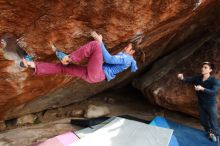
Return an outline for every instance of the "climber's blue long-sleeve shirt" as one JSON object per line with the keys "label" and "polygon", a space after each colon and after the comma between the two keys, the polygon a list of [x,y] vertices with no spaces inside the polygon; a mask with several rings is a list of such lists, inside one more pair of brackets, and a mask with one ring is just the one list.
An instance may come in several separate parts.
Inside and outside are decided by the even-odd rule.
{"label": "climber's blue long-sleeve shirt", "polygon": [[203,79],[202,75],[198,76],[188,77],[183,80],[186,84],[187,83],[195,85],[200,85],[206,89],[203,91],[196,91],[197,97],[198,95],[198,100],[199,104],[208,105],[217,103],[216,102],[216,97],[218,93],[219,83],[219,82],[215,77],[211,76],[206,80],[204,82]]}
{"label": "climber's blue long-sleeve shirt", "polygon": [[136,62],[132,56],[128,54],[121,52],[115,55],[111,55],[106,49],[103,42],[101,45],[103,57],[104,62],[103,67],[104,72],[107,79],[109,81],[115,78],[116,75],[126,69],[131,66],[131,71],[134,72],[137,70],[137,66]]}

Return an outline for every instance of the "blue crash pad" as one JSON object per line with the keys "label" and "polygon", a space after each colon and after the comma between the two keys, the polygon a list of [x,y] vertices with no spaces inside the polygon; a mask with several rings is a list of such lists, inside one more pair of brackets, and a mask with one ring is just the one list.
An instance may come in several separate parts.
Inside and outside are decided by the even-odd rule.
{"label": "blue crash pad", "polygon": [[174,122],[168,120],[162,117],[158,116],[154,118],[150,124],[150,125],[155,126],[167,128],[173,129],[174,131],[170,141],[169,146],[217,146],[217,143],[211,142],[207,137],[205,132],[188,126]]}

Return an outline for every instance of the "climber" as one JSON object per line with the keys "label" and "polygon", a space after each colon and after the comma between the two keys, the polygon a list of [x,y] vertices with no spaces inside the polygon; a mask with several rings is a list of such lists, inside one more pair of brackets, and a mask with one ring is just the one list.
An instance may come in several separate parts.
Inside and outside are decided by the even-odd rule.
{"label": "climber", "polygon": [[[115,55],[111,55],[106,49],[102,40],[102,35],[97,34],[96,32],[92,32],[91,35],[95,40],[88,43],[80,47],[75,51],[68,55],[57,49],[52,43],[51,48],[56,52],[57,57],[60,59],[61,63],[56,64],[52,63],[40,62],[34,62],[32,58],[28,55],[22,59],[21,66],[27,68],[29,67],[35,69],[34,75],[38,75],[62,74],[81,78],[90,83],[100,82],[106,79],[108,81],[114,79],[117,74],[130,67],[132,72],[136,72],[137,68],[136,62],[133,56],[136,51],[132,48],[132,44],[128,44],[122,51]],[[75,64],[86,58],[90,59],[89,60],[87,66],[83,66]]]}
{"label": "climber", "polygon": [[200,120],[201,125],[203,126],[208,135],[209,139],[215,142],[217,141],[217,137],[219,137],[220,133],[220,131],[218,125],[218,121],[217,102],[216,97],[218,93],[219,83],[219,82],[215,77],[210,75],[211,73],[214,69],[214,64],[213,64],[209,62],[203,62],[202,65],[201,71],[201,75],[190,77],[184,77],[184,75],[183,74],[179,74],[177,75],[178,79],[182,80],[184,83],[193,84],[198,98],[198,108]]}

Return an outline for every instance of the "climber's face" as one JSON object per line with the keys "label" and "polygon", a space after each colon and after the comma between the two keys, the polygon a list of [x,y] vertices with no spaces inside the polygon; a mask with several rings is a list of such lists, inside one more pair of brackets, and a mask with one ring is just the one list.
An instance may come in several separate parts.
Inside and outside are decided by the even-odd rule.
{"label": "climber's face", "polygon": [[134,55],[135,51],[133,48],[131,43],[130,43],[124,48],[124,52],[132,56]]}
{"label": "climber's face", "polygon": [[202,75],[209,74],[213,71],[212,70],[210,66],[206,64],[202,64],[204,65],[202,66],[201,71]]}

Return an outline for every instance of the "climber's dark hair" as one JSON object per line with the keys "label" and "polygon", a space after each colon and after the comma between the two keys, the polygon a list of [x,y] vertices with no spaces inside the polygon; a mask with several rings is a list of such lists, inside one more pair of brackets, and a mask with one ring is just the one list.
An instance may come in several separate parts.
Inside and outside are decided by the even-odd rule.
{"label": "climber's dark hair", "polygon": [[211,68],[210,69],[214,70],[215,68],[214,64],[209,62],[203,62],[202,65],[207,65]]}

